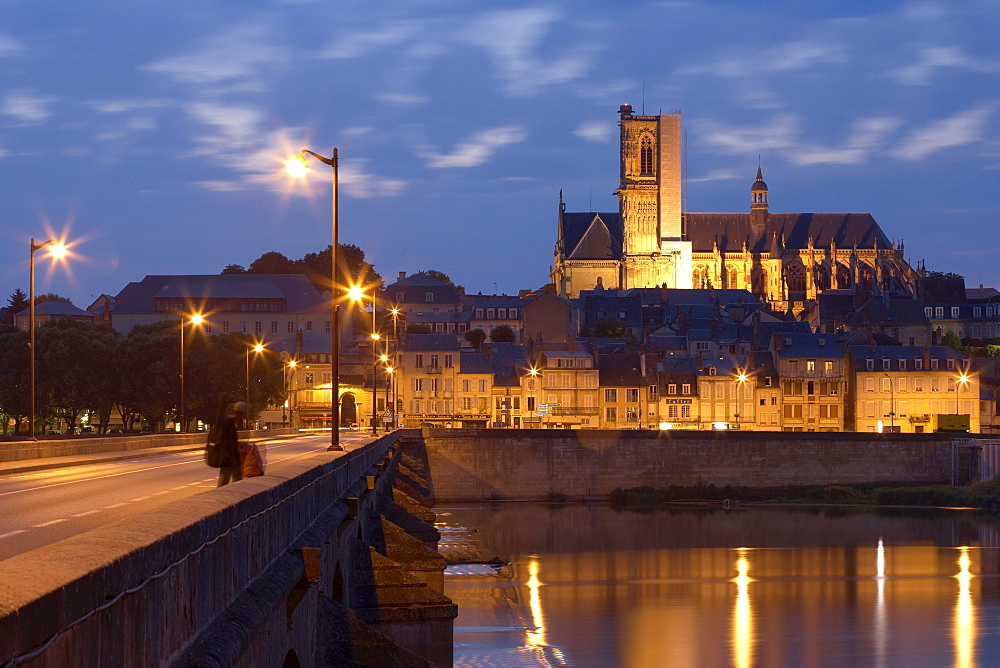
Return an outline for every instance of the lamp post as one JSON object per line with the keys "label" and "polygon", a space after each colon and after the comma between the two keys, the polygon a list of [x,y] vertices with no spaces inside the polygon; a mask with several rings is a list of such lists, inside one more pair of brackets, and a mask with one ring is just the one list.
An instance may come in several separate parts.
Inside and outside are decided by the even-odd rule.
{"label": "lamp post", "polygon": [[[377,393],[377,345],[380,338],[377,328],[377,286],[373,285],[371,301],[372,307],[372,326],[370,335],[372,348],[372,400],[371,398],[372,412],[371,418],[372,424],[371,436],[378,436],[377,423],[376,402],[375,398]],[[360,286],[352,286],[348,292],[349,297],[360,304],[363,304],[364,292]]]}
{"label": "lamp post", "polygon": [[248,346],[246,353],[246,387],[245,385],[246,393],[246,402],[249,407],[250,401],[250,352],[260,353],[264,350],[265,346],[259,342],[251,346]]}
{"label": "lamp post", "polygon": [[883,376],[889,379],[890,399],[890,410],[889,414],[890,420],[890,433],[894,433],[894,418],[895,414],[894,395],[894,390],[892,380],[888,373],[883,373]]}
{"label": "lamp post", "polygon": [[741,394],[745,396],[745,385],[749,377],[746,372],[746,367],[736,367],[737,374],[733,377],[736,384],[736,406],[734,414],[736,428],[740,429],[739,417],[740,419],[740,408]]}
{"label": "lamp post", "polygon": [[[397,323],[400,310],[395,307],[390,310],[392,316],[393,324],[392,364],[394,372],[398,367],[397,355],[398,347],[398,334]],[[394,429],[400,427],[397,423],[398,415],[398,386],[395,380],[395,375],[392,378],[392,405],[391,409],[392,425]]]}
{"label": "lamp post", "polygon": [[28,417],[29,423],[28,428],[30,441],[36,440],[35,429],[35,301],[34,274],[34,253],[47,245],[53,244],[49,250],[49,256],[58,259],[64,258],[68,251],[65,245],[52,239],[36,244],[35,239],[31,238],[30,242],[29,281],[29,413]]}
{"label": "lamp post", "polygon": [[532,427],[534,427],[535,420],[534,417],[537,411],[537,398],[536,389],[534,384],[539,374],[538,370],[533,367],[528,370],[530,378],[529,382],[531,391],[531,407]]}
{"label": "lamp post", "polygon": [[[966,373],[961,373],[956,380],[956,415],[960,415],[960,390],[962,385],[967,385],[970,379]],[[970,416],[970,430],[971,428],[971,414]]]}
{"label": "lamp post", "polygon": [[338,252],[338,149],[334,147],[331,159],[302,148],[300,155],[285,162],[286,171],[294,177],[300,178],[304,176],[309,167],[306,156],[310,155],[332,167],[332,204],[331,227],[332,232],[331,255],[331,307],[332,311],[331,332],[331,443],[328,450],[344,450],[339,441],[339,426],[340,422],[339,405],[339,357],[337,286]]}
{"label": "lamp post", "polygon": [[[394,381],[393,373],[395,369],[392,366],[386,365],[385,370],[386,385],[385,390],[385,404],[387,411],[389,408],[389,403],[391,398],[390,393],[390,383]],[[388,360],[388,356],[384,355],[382,357]],[[395,428],[393,424],[391,428]]]}
{"label": "lamp post", "polygon": [[[180,420],[179,427],[181,432],[186,432],[185,407],[185,318],[182,313],[180,324],[180,403],[179,408]],[[193,314],[188,321],[192,325],[202,324],[204,317],[200,314]]]}
{"label": "lamp post", "polygon": [[[285,382],[286,398],[286,402],[288,410],[288,425],[290,428],[294,428],[294,417],[295,403],[293,400],[291,395],[295,392],[295,388],[293,387],[290,393],[287,383],[287,376]],[[294,372],[297,366],[297,361],[293,359],[288,362],[284,368],[285,371],[291,369],[293,373],[292,378],[292,384],[295,385],[295,377]]]}

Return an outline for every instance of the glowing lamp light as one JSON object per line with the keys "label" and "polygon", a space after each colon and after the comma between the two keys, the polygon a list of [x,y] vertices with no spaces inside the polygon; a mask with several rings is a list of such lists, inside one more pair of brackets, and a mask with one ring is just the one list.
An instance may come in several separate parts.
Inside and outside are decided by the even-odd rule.
{"label": "glowing lamp light", "polygon": [[364,295],[363,291],[360,286],[351,286],[347,292],[347,296],[352,300],[357,301],[361,301]]}
{"label": "glowing lamp light", "polygon": [[293,360],[292,360],[288,362],[288,367],[293,368],[297,367],[297,361]]}
{"label": "glowing lamp light", "polygon": [[258,353],[263,351],[264,349],[264,345],[262,344],[255,344],[253,347],[253,351]]}
{"label": "glowing lamp light", "polygon": [[288,174],[294,178],[301,178],[305,176],[309,169],[308,161],[302,156],[295,156],[285,161],[285,169]]}
{"label": "glowing lamp light", "polygon": [[203,323],[205,319],[203,315],[199,314],[195,314],[191,316],[189,321],[191,324],[198,325]]}
{"label": "glowing lamp light", "polygon": [[384,354],[381,354],[379,357],[380,361],[383,362],[383,363],[388,361],[389,359],[388,355]]}
{"label": "glowing lamp light", "polygon": [[712,423],[712,430],[725,430],[729,429],[729,424],[725,422],[716,422]]}
{"label": "glowing lamp light", "polygon": [[674,424],[673,423],[665,422],[660,422],[659,425],[659,429],[662,430],[669,430],[674,428]]}
{"label": "glowing lamp light", "polygon": [[380,334],[376,333],[373,333],[370,335],[372,340],[376,340],[375,341],[380,340]]}
{"label": "glowing lamp light", "polygon": [[69,253],[69,249],[65,244],[57,242],[52,245],[49,250],[49,255],[54,258],[59,259],[64,258]]}

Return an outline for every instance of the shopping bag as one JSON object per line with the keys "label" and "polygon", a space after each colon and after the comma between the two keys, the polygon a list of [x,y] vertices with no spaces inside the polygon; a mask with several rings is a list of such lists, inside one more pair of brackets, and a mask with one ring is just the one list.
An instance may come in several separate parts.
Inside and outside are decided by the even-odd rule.
{"label": "shopping bag", "polygon": [[242,467],[242,473],[244,478],[260,476],[264,474],[264,470],[263,459],[257,446],[255,443],[249,443],[243,448]]}

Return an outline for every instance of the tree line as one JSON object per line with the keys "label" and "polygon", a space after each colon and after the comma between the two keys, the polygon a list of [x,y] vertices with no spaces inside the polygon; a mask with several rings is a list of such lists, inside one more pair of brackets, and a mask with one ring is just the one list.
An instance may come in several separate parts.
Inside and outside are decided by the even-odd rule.
{"label": "tree line", "polygon": [[[146,424],[160,432],[166,423],[180,418],[180,320],[135,326],[126,337],[107,325],[64,318],[46,322],[36,328],[36,430],[40,433],[60,419],[73,429],[83,415],[89,415],[94,428],[103,434],[108,430],[113,412],[120,414],[126,432]],[[214,422],[220,399],[245,400],[247,390],[247,352],[253,341],[241,332],[209,336],[196,329],[185,331],[184,415],[191,425],[193,421]],[[8,324],[0,325],[0,413],[4,435],[25,431],[29,409],[29,367],[28,332]],[[249,355],[250,414],[284,401],[282,362],[274,351]]]}

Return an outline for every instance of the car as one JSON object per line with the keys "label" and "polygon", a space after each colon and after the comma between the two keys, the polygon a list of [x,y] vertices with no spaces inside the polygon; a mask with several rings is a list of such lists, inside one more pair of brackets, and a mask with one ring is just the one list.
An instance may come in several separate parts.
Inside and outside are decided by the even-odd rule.
{"label": "car", "polygon": [[152,434],[153,432],[153,427],[149,425],[146,425],[141,428],[140,433],[141,434]]}
{"label": "car", "polygon": [[80,428],[80,433],[83,434],[91,434],[96,433],[94,427],[89,425],[85,425]]}

